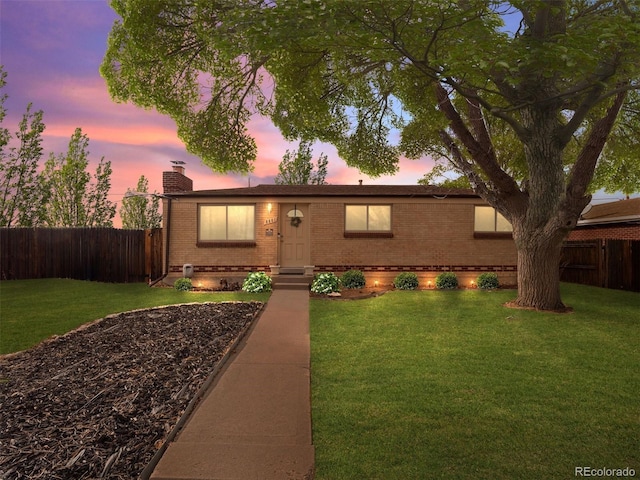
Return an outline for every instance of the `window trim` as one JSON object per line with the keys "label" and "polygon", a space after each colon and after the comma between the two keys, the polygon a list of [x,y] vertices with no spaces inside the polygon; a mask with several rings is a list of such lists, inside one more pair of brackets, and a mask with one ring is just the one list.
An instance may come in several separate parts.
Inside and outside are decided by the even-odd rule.
{"label": "window trim", "polygon": [[[473,224],[474,232],[474,238],[479,239],[509,239],[513,238],[513,231],[500,231],[496,230],[497,226],[498,215],[502,215],[495,208],[490,205],[474,205],[474,226]],[[476,209],[479,207],[486,208],[490,208],[493,210],[494,216],[493,222],[494,226],[494,230],[476,230]]]}
{"label": "window trim", "polygon": [[[344,203],[344,238],[393,238],[393,233],[392,229],[393,221],[393,208],[392,204],[362,203],[350,203],[348,204]],[[389,207],[389,230],[371,230],[367,228],[367,230],[347,230],[347,208],[350,206],[365,206],[367,218],[366,217],[367,227],[369,226],[369,207],[374,206],[384,206]]]}
{"label": "window trim", "polygon": [[[200,248],[248,248],[256,246],[256,203],[198,203],[197,208],[197,237],[196,246]],[[226,207],[226,236],[228,236],[228,207],[234,207],[238,206],[247,207],[253,207],[253,238],[244,240],[238,239],[210,239],[204,240],[200,238],[202,217],[201,215],[202,207],[217,207]]]}

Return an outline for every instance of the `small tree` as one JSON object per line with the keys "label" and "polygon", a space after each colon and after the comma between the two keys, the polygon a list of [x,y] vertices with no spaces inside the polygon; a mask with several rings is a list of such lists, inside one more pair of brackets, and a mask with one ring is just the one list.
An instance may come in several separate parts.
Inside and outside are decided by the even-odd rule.
{"label": "small tree", "polygon": [[302,185],[306,184],[319,185],[326,184],[328,160],[326,155],[321,154],[315,166],[312,161],[312,153],[309,141],[300,141],[299,150],[291,152],[288,149],[282,161],[279,165],[279,172],[275,179],[275,183],[279,185]]}
{"label": "small tree", "polygon": [[[125,196],[122,200],[122,205],[119,211],[122,221],[122,227],[125,229],[145,229],[158,228],[161,226],[162,216],[159,211],[159,198],[157,195],[141,196]],[[148,193],[148,179],[141,175],[134,191],[144,193]]]}
{"label": "small tree", "polygon": [[88,164],[88,137],[82,133],[81,129],[77,128],[71,138],[67,155],[57,155],[51,154],[40,177],[43,190],[49,193],[49,200],[46,206],[45,223],[51,227],[79,227],[84,226],[99,227],[110,227],[116,210],[116,205],[107,199],[110,188],[111,163],[101,158],[91,183],[91,174],[86,171]]}
{"label": "small tree", "polygon": [[[44,200],[38,179],[37,169],[42,153],[42,133],[46,127],[42,121],[43,114],[42,110],[33,112],[32,105],[28,104],[26,111],[19,125],[19,130],[14,134],[20,145],[4,150],[12,137],[7,128],[0,129],[0,226],[8,227],[15,226],[34,226],[42,223],[42,217]],[[0,122],[3,120],[6,112],[3,105],[6,95],[1,95],[0,100]],[[0,89],[5,85],[6,74],[0,67]]]}

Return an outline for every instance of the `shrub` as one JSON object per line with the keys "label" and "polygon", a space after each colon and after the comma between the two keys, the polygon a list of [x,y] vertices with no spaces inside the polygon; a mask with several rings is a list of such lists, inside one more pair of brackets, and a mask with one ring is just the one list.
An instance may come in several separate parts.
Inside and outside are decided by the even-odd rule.
{"label": "shrub", "polygon": [[190,278],[186,278],[182,277],[184,278],[178,278],[174,283],[174,288],[179,291],[189,291],[193,289],[193,285],[191,280]]}
{"label": "shrub", "polygon": [[339,291],[340,287],[340,281],[338,277],[333,273],[320,273],[315,276],[311,286],[311,291],[315,293],[326,294],[335,292]]}
{"label": "shrub", "polygon": [[247,276],[243,282],[242,289],[243,291],[251,293],[258,293],[267,292],[271,291],[272,281],[270,277],[264,272],[250,272]]}
{"label": "shrub", "polygon": [[411,272],[403,272],[396,276],[393,283],[395,288],[402,290],[413,290],[417,288],[419,284],[418,278],[416,274]]}
{"label": "shrub", "polygon": [[364,287],[366,283],[365,277],[362,271],[358,270],[349,270],[344,272],[340,279],[342,286],[348,289],[355,289]]}
{"label": "shrub", "polygon": [[436,287],[439,289],[456,289],[458,286],[458,280],[456,274],[452,272],[443,272],[436,277]]}
{"label": "shrub", "polygon": [[497,274],[493,272],[485,272],[478,276],[477,280],[477,284],[478,288],[483,289],[495,289],[499,287],[499,282]]}

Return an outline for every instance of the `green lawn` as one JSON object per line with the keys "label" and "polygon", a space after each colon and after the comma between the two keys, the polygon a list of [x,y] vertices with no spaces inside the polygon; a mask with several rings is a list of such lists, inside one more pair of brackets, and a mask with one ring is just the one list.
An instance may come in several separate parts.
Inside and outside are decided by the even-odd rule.
{"label": "green lawn", "polygon": [[312,385],[313,432],[316,451],[316,480],[365,479],[574,479],[576,467],[609,468],[631,467],[640,476],[640,294],[566,284],[562,286],[564,301],[575,309],[573,314],[549,314],[503,308],[501,304],[514,298],[514,291],[485,292],[480,290],[391,292],[377,298],[344,302],[311,299]]}
{"label": "green lawn", "polygon": [[0,281],[0,354],[13,352],[29,348],[49,336],[63,334],[87,322],[115,313],[136,309],[180,303],[237,300],[253,300],[266,301],[269,294],[248,294],[240,292],[213,292],[209,293],[195,292],[180,292],[170,288],[151,288],[142,283],[130,284],[115,284],[62,279],[37,279],[33,280]]}

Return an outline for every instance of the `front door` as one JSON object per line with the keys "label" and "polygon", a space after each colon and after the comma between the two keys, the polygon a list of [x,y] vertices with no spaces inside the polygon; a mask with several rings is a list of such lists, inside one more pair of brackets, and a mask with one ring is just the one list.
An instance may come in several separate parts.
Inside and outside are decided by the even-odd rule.
{"label": "front door", "polygon": [[302,205],[298,204],[280,204],[280,211],[281,256],[280,263],[282,267],[302,267],[310,264],[310,219],[308,213],[309,209],[307,204]]}

